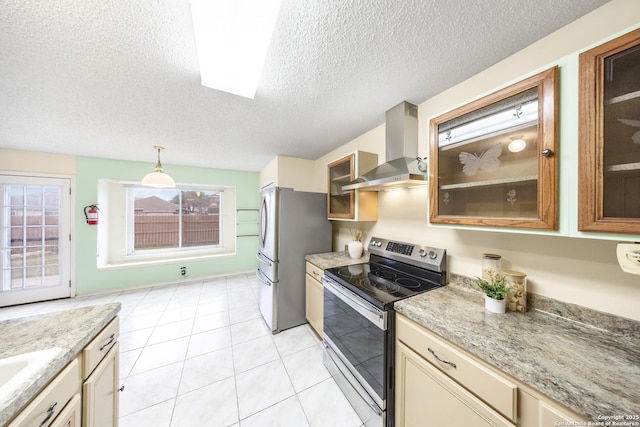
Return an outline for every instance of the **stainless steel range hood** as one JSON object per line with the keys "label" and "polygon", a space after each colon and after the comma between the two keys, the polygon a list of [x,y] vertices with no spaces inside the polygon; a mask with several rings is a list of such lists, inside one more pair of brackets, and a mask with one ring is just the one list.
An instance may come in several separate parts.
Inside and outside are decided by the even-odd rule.
{"label": "stainless steel range hood", "polygon": [[386,136],[385,146],[387,162],[371,170],[342,187],[343,191],[354,189],[365,191],[378,191],[393,188],[404,188],[427,185],[426,168],[426,163],[418,159],[418,127],[417,106],[405,101],[387,111],[385,120]]}

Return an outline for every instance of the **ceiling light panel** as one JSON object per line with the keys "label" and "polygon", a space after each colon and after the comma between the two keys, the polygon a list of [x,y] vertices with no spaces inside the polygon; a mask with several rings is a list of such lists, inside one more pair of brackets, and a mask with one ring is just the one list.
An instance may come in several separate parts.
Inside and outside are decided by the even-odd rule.
{"label": "ceiling light panel", "polygon": [[281,0],[190,0],[191,10],[201,75],[201,85],[208,87],[252,99],[255,94],[280,7]]}

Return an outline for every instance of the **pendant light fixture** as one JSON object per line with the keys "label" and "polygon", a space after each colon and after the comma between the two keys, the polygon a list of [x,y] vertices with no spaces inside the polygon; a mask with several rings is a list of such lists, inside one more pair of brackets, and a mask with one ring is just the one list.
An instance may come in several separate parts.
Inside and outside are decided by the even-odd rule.
{"label": "pendant light fixture", "polygon": [[172,188],[176,187],[175,181],[167,174],[163,170],[162,165],[160,159],[160,151],[165,148],[161,146],[154,146],[154,149],[157,149],[158,155],[157,163],[154,171],[144,176],[141,183],[143,185],[158,188]]}

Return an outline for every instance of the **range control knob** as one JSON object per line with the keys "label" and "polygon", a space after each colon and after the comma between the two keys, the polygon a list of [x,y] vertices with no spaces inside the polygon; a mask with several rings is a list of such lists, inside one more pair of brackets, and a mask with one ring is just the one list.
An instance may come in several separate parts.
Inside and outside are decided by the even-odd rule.
{"label": "range control knob", "polygon": [[430,259],[434,259],[437,258],[437,253],[435,251],[431,250],[428,252],[428,256]]}
{"label": "range control knob", "polygon": [[382,244],[379,240],[377,243],[376,241],[376,246],[379,247],[381,247]]}
{"label": "range control knob", "polygon": [[420,249],[419,252],[420,257],[425,257],[427,254],[426,250],[424,249]]}

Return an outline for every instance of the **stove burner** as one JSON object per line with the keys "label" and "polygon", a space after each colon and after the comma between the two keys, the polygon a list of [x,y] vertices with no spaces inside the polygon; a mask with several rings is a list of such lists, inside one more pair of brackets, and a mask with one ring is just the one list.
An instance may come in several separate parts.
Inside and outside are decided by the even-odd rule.
{"label": "stove burner", "polygon": [[350,279],[355,279],[361,276],[363,276],[362,275],[364,271],[362,266],[358,265],[353,265],[349,266],[341,267],[338,271],[338,275]]}
{"label": "stove burner", "polygon": [[393,271],[375,264],[370,264],[370,269],[371,273],[375,275],[384,279],[393,280],[395,281],[398,275],[394,272]]}
{"label": "stove burner", "polygon": [[341,285],[368,302],[379,308],[386,310],[393,307],[394,302],[438,287],[443,285],[444,272],[432,270],[427,263],[409,264],[392,257],[385,257],[371,252],[369,262],[354,264],[346,266],[331,267],[324,270],[328,280],[332,280]]}
{"label": "stove burner", "polygon": [[397,276],[397,274],[387,270],[381,270],[373,272],[373,274],[381,278],[389,280],[396,280]]}
{"label": "stove burner", "polygon": [[421,284],[419,280],[407,277],[402,277],[404,278],[399,278],[395,281],[403,287],[410,289],[414,289],[420,288]]}
{"label": "stove burner", "polygon": [[379,290],[385,292],[391,293],[398,292],[400,288],[397,284],[374,276],[370,276],[369,278],[363,278],[358,281],[358,285],[364,289],[371,290]]}

